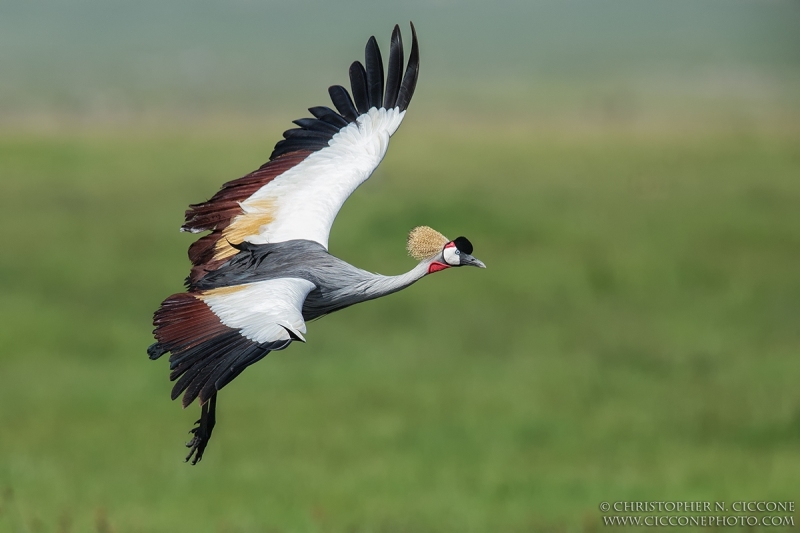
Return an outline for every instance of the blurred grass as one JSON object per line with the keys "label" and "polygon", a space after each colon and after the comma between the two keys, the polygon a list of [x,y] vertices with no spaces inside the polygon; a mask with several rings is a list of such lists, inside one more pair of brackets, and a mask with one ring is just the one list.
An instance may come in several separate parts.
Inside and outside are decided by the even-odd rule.
{"label": "blurred grass", "polygon": [[621,500],[731,501],[735,499],[794,500],[800,475],[800,276],[800,151],[796,134],[707,133],[695,135],[582,134],[549,136],[525,130],[503,131],[481,123],[454,130],[417,117],[404,125],[377,174],[349,200],[332,231],[331,252],[367,269],[394,274],[413,266],[403,251],[406,230],[428,223],[450,236],[468,235],[488,270],[447,271],[389,298],[355,307],[309,325],[308,343],[270,356],[237,379],[221,398],[218,431],[203,462],[195,469],[181,463],[186,434],[198,412],[169,402],[166,361],[147,361],[151,313],[165,296],[181,289],[191,237],[177,232],[186,204],[209,197],[221,183],[255,168],[267,157],[274,135],[102,134],[59,135],[5,134],[0,141],[0,219],[8,237],[0,258],[0,531],[295,532],[360,531],[591,531],[600,528],[599,502]]}

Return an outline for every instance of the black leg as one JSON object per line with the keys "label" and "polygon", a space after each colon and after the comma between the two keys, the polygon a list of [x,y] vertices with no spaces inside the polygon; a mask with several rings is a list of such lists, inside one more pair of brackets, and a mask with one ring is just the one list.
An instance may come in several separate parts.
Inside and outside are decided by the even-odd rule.
{"label": "black leg", "polygon": [[185,460],[188,463],[191,459],[191,464],[194,465],[201,460],[205,449],[211,437],[216,421],[215,414],[217,395],[215,392],[211,397],[201,408],[201,417],[195,424],[197,426],[190,430],[193,435],[192,439],[185,445],[191,449]]}

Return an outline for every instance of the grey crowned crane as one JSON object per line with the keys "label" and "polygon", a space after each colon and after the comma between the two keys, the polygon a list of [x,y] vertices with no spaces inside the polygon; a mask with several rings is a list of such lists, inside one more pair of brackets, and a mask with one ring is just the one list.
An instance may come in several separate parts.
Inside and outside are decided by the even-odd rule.
{"label": "grey crowned crane", "polygon": [[155,342],[147,349],[151,360],[169,352],[173,400],[183,394],[182,403],[185,408],[198,398],[202,415],[193,428],[186,461],[196,464],[202,457],[215,425],[215,409],[218,392],[248,367],[272,351],[285,349],[294,341],[305,341],[306,322],[358,303],[397,292],[429,274],[453,267],[469,265],[484,268],[484,264],[471,255],[473,247],[464,236],[451,241],[430,227],[417,227],[408,235],[407,250],[419,263],[409,272],[396,276],[384,276],[364,271],[328,253],[329,232],[336,215],[349,195],[373,173],[387,151],[389,140],[402,121],[418,80],[419,58],[416,33],[412,23],[412,46],[407,66],[403,74],[404,53],[399,26],[392,33],[387,73],[385,80],[381,54],[374,36],[366,44],[365,66],[356,60],[349,68],[352,97],[342,85],[328,88],[336,110],[326,107],[310,107],[313,118],[300,118],[275,146],[269,161],[252,173],[224,184],[210,200],[189,206],[181,230],[196,233],[211,231],[190,246],[188,254],[193,266],[186,280],[187,291],[169,296],[154,314]]}

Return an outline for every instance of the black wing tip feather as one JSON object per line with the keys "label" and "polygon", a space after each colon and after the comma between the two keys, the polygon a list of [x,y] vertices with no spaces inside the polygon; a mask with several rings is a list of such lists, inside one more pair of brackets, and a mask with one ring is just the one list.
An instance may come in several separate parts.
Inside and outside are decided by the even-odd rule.
{"label": "black wing tip feather", "polygon": [[384,68],[379,46],[375,37],[371,36],[365,48],[365,58],[367,89],[367,93],[369,101],[369,108],[375,107],[379,109],[383,107],[384,77]]}
{"label": "black wing tip feather", "polygon": [[157,342],[150,345],[147,350],[148,355],[151,360],[157,359],[169,351],[161,344]]}
{"label": "black wing tip feather", "polygon": [[406,110],[414,93],[419,73],[419,50],[417,36],[414,24],[410,23],[412,34],[412,47],[407,66],[398,95],[396,105],[401,111]]}
{"label": "black wing tip feather", "polygon": [[403,44],[399,25],[395,25],[392,33],[388,65],[386,74],[377,40],[374,36],[370,37],[365,48],[365,64],[357,61],[351,64],[349,71],[352,95],[342,85],[333,85],[327,90],[335,109],[322,106],[308,108],[314,118],[302,118],[293,122],[299,127],[284,131],[284,139],[276,144],[270,157],[270,161],[289,153],[301,150],[316,151],[325,148],[336,133],[373,107],[390,109],[397,108],[402,112],[406,110],[415,90],[419,69],[419,53],[415,26],[411,21],[412,47],[407,66],[403,74]]}
{"label": "black wing tip feather", "polygon": [[350,123],[355,122],[358,116],[358,112],[354,102],[346,88],[340,85],[333,85],[328,88],[328,90],[331,100],[340,115]]}
{"label": "black wing tip feather", "polygon": [[390,45],[389,62],[388,61],[384,105],[388,108],[394,108],[402,79],[402,71],[404,58],[403,51],[403,45],[399,25],[395,25],[392,34]]}
{"label": "black wing tip feather", "polygon": [[371,107],[367,82],[367,74],[364,65],[359,61],[354,61],[349,68],[349,73],[351,84],[352,97],[359,115],[367,113]]}

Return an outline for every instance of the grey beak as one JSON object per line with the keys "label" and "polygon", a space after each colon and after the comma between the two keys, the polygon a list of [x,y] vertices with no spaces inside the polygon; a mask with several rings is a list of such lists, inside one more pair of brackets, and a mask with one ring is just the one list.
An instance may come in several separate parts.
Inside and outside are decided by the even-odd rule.
{"label": "grey beak", "polygon": [[462,266],[467,266],[465,265],[473,266],[481,268],[486,268],[486,266],[483,262],[476,258],[468,254],[461,254],[461,262]]}

